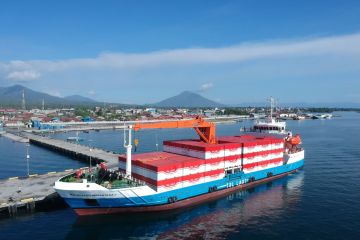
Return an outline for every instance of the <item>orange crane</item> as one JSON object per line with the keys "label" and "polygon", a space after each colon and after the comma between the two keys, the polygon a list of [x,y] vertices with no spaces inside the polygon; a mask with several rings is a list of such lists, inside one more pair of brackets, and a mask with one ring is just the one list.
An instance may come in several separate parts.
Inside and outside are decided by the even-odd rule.
{"label": "orange crane", "polygon": [[145,123],[138,123],[134,125],[133,130],[137,131],[141,129],[147,129],[168,128],[194,128],[197,133],[202,141],[211,144],[215,144],[217,143],[216,138],[216,126],[214,123],[205,121],[201,116],[197,116],[196,118],[188,120],[169,121],[165,122]]}

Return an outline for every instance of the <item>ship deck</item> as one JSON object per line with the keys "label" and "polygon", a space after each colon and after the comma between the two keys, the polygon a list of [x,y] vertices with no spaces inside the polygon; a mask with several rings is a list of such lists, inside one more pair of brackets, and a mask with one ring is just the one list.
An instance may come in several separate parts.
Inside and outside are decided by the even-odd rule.
{"label": "ship deck", "polygon": [[144,185],[144,183],[140,181],[133,178],[131,179],[125,177],[125,174],[119,171],[109,170],[111,171],[105,171],[101,172],[99,167],[95,167],[90,171],[87,169],[82,169],[83,173],[82,173],[81,177],[77,177],[75,172],[62,178],[58,181],[72,183],[80,183],[85,180],[91,183],[95,183],[103,187],[110,189],[116,189],[136,187]]}

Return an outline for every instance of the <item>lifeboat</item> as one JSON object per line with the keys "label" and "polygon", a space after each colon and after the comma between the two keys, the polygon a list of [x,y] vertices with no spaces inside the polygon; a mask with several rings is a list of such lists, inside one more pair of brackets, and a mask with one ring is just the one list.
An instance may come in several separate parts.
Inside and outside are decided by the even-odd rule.
{"label": "lifeboat", "polygon": [[301,143],[301,139],[299,135],[298,134],[288,140],[288,142],[292,145],[299,145]]}

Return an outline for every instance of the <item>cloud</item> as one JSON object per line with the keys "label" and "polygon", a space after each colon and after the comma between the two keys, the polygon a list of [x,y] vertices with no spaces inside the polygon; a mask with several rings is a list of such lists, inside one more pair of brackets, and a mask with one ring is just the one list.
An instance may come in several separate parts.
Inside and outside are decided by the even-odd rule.
{"label": "cloud", "polygon": [[26,81],[30,81],[35,80],[39,78],[40,78],[41,74],[39,72],[32,70],[26,70],[22,71],[13,71],[9,73],[8,72],[7,78],[14,81],[19,81],[21,82]]}
{"label": "cloud", "polygon": [[285,40],[245,43],[226,47],[212,48],[193,48],[166,50],[157,51],[145,53],[103,53],[96,57],[92,58],[78,58],[58,60],[32,60],[24,61],[18,60],[14,61],[0,62],[0,73],[5,74],[9,79],[22,81],[38,79],[42,73],[49,72],[62,72],[84,70],[124,70],[144,68],[154,68],[175,65],[180,65],[184,66],[198,64],[208,64],[238,63],[260,59],[291,58],[309,56],[360,56],[360,33],[356,34],[338,36],[314,38]]}
{"label": "cloud", "polygon": [[46,92],[49,93],[47,94],[57,97],[62,97],[62,94],[57,90],[50,90]]}
{"label": "cloud", "polygon": [[96,94],[96,92],[94,90],[90,90],[86,93],[91,96],[97,95]]}
{"label": "cloud", "polygon": [[205,92],[209,90],[213,87],[213,83],[204,83],[206,84],[202,84],[199,89],[198,91],[201,92]]}

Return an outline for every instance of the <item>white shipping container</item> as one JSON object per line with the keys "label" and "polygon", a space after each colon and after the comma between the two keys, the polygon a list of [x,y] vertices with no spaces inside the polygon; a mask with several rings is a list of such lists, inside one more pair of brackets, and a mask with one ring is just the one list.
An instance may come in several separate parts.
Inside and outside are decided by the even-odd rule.
{"label": "white shipping container", "polygon": [[210,182],[212,181],[219,180],[225,177],[225,173],[224,172],[219,174],[209,176],[205,176],[205,182]]}
{"label": "white shipping container", "polygon": [[265,145],[248,146],[243,147],[243,152],[244,154],[258,152],[265,151],[274,150],[274,146],[273,148],[272,144],[267,144]]}
{"label": "white shipping container", "polygon": [[158,192],[162,192],[169,191],[177,189],[183,188],[183,182],[177,182],[179,183],[171,184],[167,185],[159,186],[156,188]]}
{"label": "white shipping container", "polygon": [[184,180],[183,183],[183,187],[187,187],[197,185],[205,182],[205,178],[203,177],[199,177],[201,178],[198,178],[190,180]]}
{"label": "white shipping container", "polygon": [[242,160],[240,156],[238,158],[230,161],[231,160],[225,160],[225,168],[227,168],[237,166],[241,166]]}
{"label": "white shipping container", "polygon": [[283,154],[282,152],[280,153],[276,153],[265,155],[261,155],[254,157],[247,158],[243,158],[243,164],[247,164],[256,162],[260,162],[269,160],[279,158],[283,158]]}
{"label": "white shipping container", "polygon": [[189,175],[198,173],[202,173],[206,171],[205,166],[205,164],[200,165],[195,167],[184,167],[183,170],[183,175]]}
{"label": "white shipping container", "polygon": [[207,163],[205,164],[205,168],[206,172],[220,169],[224,169],[225,167],[225,162],[223,161],[219,161],[221,162],[213,163]]}
{"label": "white shipping container", "polygon": [[229,156],[240,155],[242,154],[242,147],[238,147],[240,148],[228,149],[226,149],[224,150],[225,154],[225,156]]}
{"label": "white shipping container", "polygon": [[260,171],[275,167],[283,165],[283,162],[281,161],[278,163],[273,163],[261,166],[256,166],[252,168],[245,168],[243,169],[244,173],[247,173]]}
{"label": "white shipping container", "polygon": [[[179,168],[174,171],[166,171],[156,172],[149,169],[144,168],[134,165],[132,165],[132,172],[140,175],[157,181],[174,178],[183,176],[183,169],[181,168]],[[123,170],[126,170],[126,164],[123,162],[119,162],[119,168]]]}
{"label": "white shipping container", "polygon": [[[163,148],[165,152],[168,152],[183,155],[197,158],[204,159],[209,159],[222,157],[226,156],[224,150],[212,151],[199,151],[191,149],[185,148],[176,147],[172,146],[164,145]],[[230,153],[234,155],[235,155],[235,152]],[[241,153],[242,152],[238,153],[241,154]]]}

